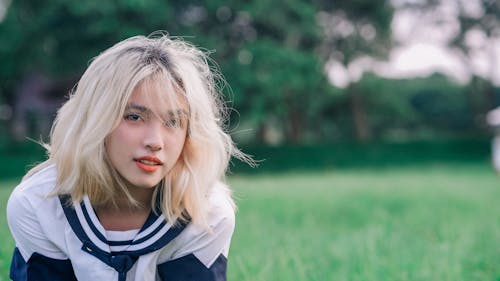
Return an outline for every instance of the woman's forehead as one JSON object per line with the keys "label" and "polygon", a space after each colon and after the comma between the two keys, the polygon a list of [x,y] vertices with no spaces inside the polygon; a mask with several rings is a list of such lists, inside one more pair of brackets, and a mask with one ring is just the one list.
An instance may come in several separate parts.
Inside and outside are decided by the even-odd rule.
{"label": "woman's forehead", "polygon": [[152,109],[156,107],[174,109],[187,109],[187,103],[186,99],[178,87],[165,79],[155,79],[149,78],[140,82],[134,89],[127,103],[139,104],[148,107]]}

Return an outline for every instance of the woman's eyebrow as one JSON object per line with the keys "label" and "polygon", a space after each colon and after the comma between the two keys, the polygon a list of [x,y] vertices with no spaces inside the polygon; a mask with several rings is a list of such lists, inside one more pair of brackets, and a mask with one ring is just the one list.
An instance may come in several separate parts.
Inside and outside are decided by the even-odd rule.
{"label": "woman's eyebrow", "polygon": [[187,117],[185,118],[189,117],[189,115],[187,111],[183,109],[178,109],[174,111],[171,111],[173,114],[174,112],[178,115],[183,117]]}
{"label": "woman's eyebrow", "polygon": [[[145,106],[139,104],[131,103],[126,106],[126,110],[136,110],[142,113],[154,113],[152,110]],[[165,116],[171,116],[175,115],[180,116],[187,118],[189,117],[189,115],[187,111],[183,109],[178,109],[176,110],[168,110]]]}
{"label": "woman's eyebrow", "polygon": [[151,110],[148,108],[142,105],[131,103],[127,105],[126,108],[128,110],[132,109],[137,110],[142,113],[146,112],[150,112]]}

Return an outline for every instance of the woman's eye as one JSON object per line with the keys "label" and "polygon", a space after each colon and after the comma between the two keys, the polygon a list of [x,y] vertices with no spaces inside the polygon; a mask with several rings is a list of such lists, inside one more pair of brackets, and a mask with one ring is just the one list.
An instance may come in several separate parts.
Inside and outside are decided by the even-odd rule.
{"label": "woman's eye", "polygon": [[133,121],[137,121],[142,119],[140,115],[139,114],[135,114],[131,113],[133,114],[126,114],[125,116],[125,120]]}
{"label": "woman's eye", "polygon": [[181,120],[179,119],[177,119],[173,118],[175,119],[170,119],[165,122],[165,126],[170,127],[176,128],[181,127],[182,123],[181,125]]}

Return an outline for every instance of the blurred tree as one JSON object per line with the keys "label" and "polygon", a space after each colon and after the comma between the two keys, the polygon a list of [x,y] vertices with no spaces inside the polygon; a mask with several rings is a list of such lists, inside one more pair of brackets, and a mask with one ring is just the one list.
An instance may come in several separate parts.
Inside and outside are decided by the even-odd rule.
{"label": "blurred tree", "polygon": [[[0,93],[5,101],[12,105],[14,110],[14,119],[11,123],[14,135],[21,128],[27,128],[27,115],[40,116],[53,116],[56,109],[86,67],[89,60],[101,51],[122,39],[137,34],[147,34],[152,30],[160,29],[170,22],[176,22],[172,17],[172,9],[169,2],[158,1],[147,4],[143,1],[98,1],[94,0],[77,2],[60,0],[50,1],[37,1],[21,0],[12,2],[3,21],[0,25],[0,59],[1,63],[0,68]],[[16,134],[18,135],[40,138],[39,131],[27,132],[23,129]],[[44,77],[44,79],[32,79],[32,77]]]}
{"label": "blurred tree", "polygon": [[[324,39],[320,50],[323,58],[326,62],[336,62],[342,64],[347,70],[354,61],[363,57],[375,57],[382,58],[387,56],[392,46],[390,28],[391,21],[393,12],[393,8],[389,2],[385,0],[375,0],[371,1],[355,0],[357,1],[347,0],[332,1],[324,0],[315,0],[314,2],[320,7],[321,11],[318,15],[318,20],[324,31]],[[371,132],[366,115],[366,103],[355,82],[351,81],[346,91],[349,102],[357,140],[365,141],[371,138]]]}
{"label": "blurred tree", "polygon": [[[36,71],[59,77],[79,73],[86,68],[87,62],[105,48],[124,38],[132,35],[148,33],[152,30],[160,29],[166,25],[171,17],[172,9],[169,3],[162,1],[152,2],[146,5],[144,1],[115,1],[111,2],[94,0],[86,1],[35,1],[21,0],[12,2],[5,19],[0,25],[0,36],[2,40],[0,47],[0,59],[4,62],[0,68],[1,79],[10,83],[17,81],[27,72]],[[9,84],[1,86],[12,86]]]}
{"label": "blurred tree", "polygon": [[442,74],[435,74],[425,78],[403,79],[404,80],[382,79],[372,74],[364,75],[357,85],[364,98],[370,106],[366,111],[375,138],[379,139],[399,141],[413,139],[449,137],[479,136],[477,128],[474,124],[474,117],[467,103],[466,87],[458,85]]}
{"label": "blurred tree", "polygon": [[[458,17],[460,25],[460,31],[451,43],[452,46],[456,46],[461,52],[464,61],[464,65],[471,65],[473,57],[479,52],[483,52],[488,58],[488,65],[489,69],[482,80],[477,73],[472,72],[472,79],[470,92],[468,90],[470,103],[472,108],[481,121],[478,125],[484,128],[486,126],[484,117],[488,111],[499,105],[495,102],[494,87],[491,80],[497,72],[496,55],[495,47],[500,40],[500,2],[493,0],[476,0],[478,7],[478,13],[471,12],[466,3],[467,2],[459,2],[460,7]],[[481,96],[482,93],[479,104],[473,102],[478,100],[474,96]]]}
{"label": "blurred tree", "polygon": [[[255,128],[257,134],[246,139],[269,143],[313,141],[345,137],[353,132],[358,139],[381,138],[393,129],[411,130],[436,117],[418,106],[444,97],[440,91],[433,88],[420,92],[403,83],[368,76],[344,89],[332,87],[325,78],[325,70],[332,61],[340,62],[347,70],[357,61],[366,57],[380,58],[386,56],[392,44],[389,27],[394,9],[386,0],[362,1],[293,0],[273,1],[213,0],[167,1],[119,0],[109,2],[92,0],[80,2],[58,0],[50,1],[13,0],[4,19],[0,24],[0,100],[11,104],[15,103],[20,83],[33,76],[46,77],[49,82],[36,89],[44,95],[63,98],[86,67],[90,59],[109,46],[132,35],[148,34],[156,30],[165,30],[175,36],[185,36],[187,40],[204,47],[219,64],[231,88],[223,84],[219,85],[241,113],[241,117],[232,114],[233,122],[241,123],[240,129]],[[441,124],[450,124],[445,118],[453,114],[439,116]],[[457,105],[456,113],[463,109]]]}
{"label": "blurred tree", "polygon": [[[449,48],[459,54],[466,69],[472,78],[467,92],[468,96],[469,105],[479,121],[477,126],[485,128],[484,116],[486,112],[498,105],[495,96],[495,91],[492,81],[493,77],[498,71],[497,61],[495,48],[500,40],[500,2],[496,0],[467,0],[456,1],[432,0],[426,0],[417,2],[413,1],[404,2],[401,8],[410,10],[421,15],[422,20],[428,24],[438,27],[451,24],[450,23],[457,25],[456,31],[447,43]],[[488,69],[484,71],[474,67],[475,61],[478,57],[486,64]],[[446,16],[451,13],[448,11],[452,11],[452,17]]]}
{"label": "blurred tree", "polygon": [[[242,3],[231,9],[237,11],[234,24],[242,33],[238,36],[233,36],[233,42],[238,41],[234,55],[230,57],[226,66],[227,76],[235,92],[235,102],[238,108],[250,111],[252,127],[258,127],[258,139],[265,140],[272,130],[280,130],[288,142],[298,142],[304,139],[305,132],[317,118],[318,108],[313,106],[316,100],[322,100],[326,98],[326,94],[322,89],[326,88],[327,83],[319,56],[315,53],[315,49],[321,41],[321,28],[315,23],[315,18],[318,11],[316,7],[305,1],[295,0],[287,0],[286,3],[271,1],[258,1]],[[281,125],[275,126],[273,122]]]}
{"label": "blurred tree", "polygon": [[[276,119],[278,124],[285,124],[283,131],[287,140],[298,143],[303,137],[310,114],[306,114],[312,100],[320,99],[327,84],[319,58],[314,51],[321,39],[321,30],[315,20],[318,9],[307,1],[288,0],[283,3],[272,1],[223,1],[219,0],[203,1],[142,1],[126,0],[107,2],[93,0],[80,2],[70,2],[61,0],[49,1],[35,1],[21,0],[12,2],[5,19],[0,25],[0,59],[3,63],[0,67],[1,93],[10,104],[15,104],[15,89],[25,76],[35,72],[47,77],[57,85],[68,76],[70,81],[81,74],[90,59],[109,46],[129,36],[149,33],[156,30],[166,30],[173,35],[187,36],[189,40],[210,50],[218,50],[213,56],[221,65],[233,89],[235,106],[250,113],[252,126],[258,128],[260,139],[264,141],[271,119]],[[61,97],[65,92],[56,93]]]}

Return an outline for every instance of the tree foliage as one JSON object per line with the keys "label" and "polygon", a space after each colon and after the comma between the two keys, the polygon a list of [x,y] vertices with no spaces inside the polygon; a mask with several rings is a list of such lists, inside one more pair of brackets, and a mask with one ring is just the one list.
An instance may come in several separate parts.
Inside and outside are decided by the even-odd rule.
{"label": "tree foliage", "polygon": [[[65,96],[85,69],[91,59],[116,42],[137,34],[147,35],[154,31],[163,30],[174,36],[180,36],[209,52],[228,82],[229,87],[222,88],[236,110],[231,117],[231,127],[237,139],[270,143],[321,141],[327,139],[349,138],[356,135],[360,138],[384,137],[393,129],[421,130],[420,122],[428,122],[423,116],[430,115],[417,110],[416,104],[439,97],[441,90],[422,93],[409,87],[403,91],[392,81],[369,75],[344,90],[332,87],[326,79],[325,71],[330,61],[337,61],[346,66],[363,56],[385,58],[391,48],[390,25],[394,8],[387,0],[362,1],[294,0],[272,1],[212,0],[166,1],[121,0],[111,1],[18,0],[12,1],[0,26],[0,103],[9,103],[16,111],[20,88],[31,74],[37,73],[48,79],[50,88],[43,91],[60,98]],[[430,79],[432,86],[444,82]]]}
{"label": "tree foliage", "polygon": [[7,62],[0,67],[0,76],[3,80],[2,93],[10,103],[14,103],[15,88],[27,73],[34,71],[47,75],[56,83],[64,77],[77,77],[85,68],[91,58],[118,41],[133,35],[150,33],[156,30],[164,30],[173,35],[181,36],[208,50],[217,50],[213,55],[233,87],[234,106],[248,112],[249,126],[265,132],[268,119],[276,118],[281,123],[291,125],[283,131],[288,139],[298,142],[301,138],[308,104],[313,97],[320,98],[327,84],[319,58],[314,51],[321,39],[321,30],[314,20],[319,9],[306,1],[289,0],[284,3],[273,1],[130,1],[93,1],[73,2],[57,1],[13,1],[6,18],[0,25],[2,44],[0,48],[0,60]]}
{"label": "tree foliage", "polygon": [[[446,1],[442,0],[426,0],[415,3],[410,2],[400,8],[408,9],[421,14],[427,23],[438,28],[445,25],[450,25],[450,21],[457,26],[456,31],[450,39],[446,42],[449,48],[459,54],[465,69],[469,70],[472,79],[467,91],[469,106],[476,116],[478,120],[484,120],[484,115],[490,110],[496,106],[500,105],[497,101],[494,87],[492,81],[495,74],[498,70],[495,49],[500,41],[500,2],[495,0]],[[483,61],[487,68],[482,70],[474,67],[475,61],[479,56]],[[445,17],[443,13],[446,9],[452,11],[453,17]],[[484,121],[479,121],[477,125],[485,127]]]}
{"label": "tree foliage", "polygon": [[[388,1],[383,0],[369,1],[355,0],[357,1],[325,1],[317,0],[316,2],[323,7],[322,12],[318,15],[319,21],[323,28],[324,32],[324,39],[321,45],[321,51],[322,55],[328,63],[335,62],[340,63],[346,70],[352,62],[363,57],[368,57],[385,58],[388,54],[391,46],[390,23],[392,18],[393,8]],[[365,141],[371,139],[371,131],[366,114],[367,105],[354,82],[346,88],[346,96],[349,100],[348,104],[353,122],[355,136],[358,140]]]}

